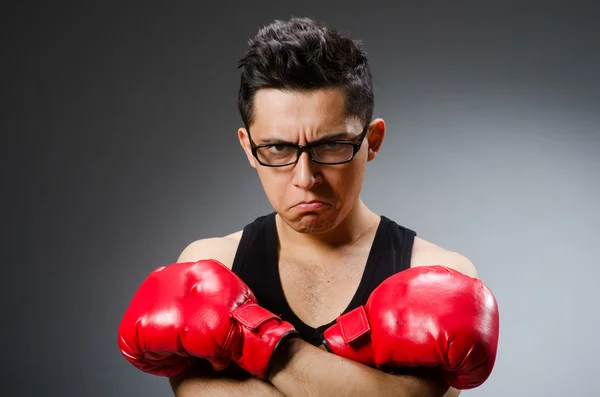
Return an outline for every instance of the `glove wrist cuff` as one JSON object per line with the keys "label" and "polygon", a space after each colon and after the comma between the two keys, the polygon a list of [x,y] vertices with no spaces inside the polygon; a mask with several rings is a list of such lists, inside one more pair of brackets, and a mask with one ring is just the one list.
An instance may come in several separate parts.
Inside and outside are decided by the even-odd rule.
{"label": "glove wrist cuff", "polygon": [[239,329],[241,333],[241,338],[236,338],[239,347],[234,349],[240,355],[235,360],[240,366],[253,375],[262,379],[268,379],[268,373],[271,368],[271,362],[275,352],[282,344],[286,339],[299,334],[292,325],[269,311],[254,303],[249,303],[238,308],[232,312],[232,316],[238,323]]}
{"label": "glove wrist cuff", "polygon": [[299,332],[295,330],[291,330],[282,336],[275,346],[271,354],[268,362],[264,372],[263,379],[269,381],[272,374],[274,374],[288,361],[290,357],[289,353],[289,349],[287,349],[287,342],[298,337],[300,337]]}

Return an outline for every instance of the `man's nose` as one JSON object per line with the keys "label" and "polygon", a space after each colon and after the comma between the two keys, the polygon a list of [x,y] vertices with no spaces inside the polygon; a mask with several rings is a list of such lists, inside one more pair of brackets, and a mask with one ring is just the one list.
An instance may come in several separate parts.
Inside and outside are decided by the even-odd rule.
{"label": "man's nose", "polygon": [[295,186],[303,189],[308,190],[321,183],[322,181],[322,177],[318,170],[318,165],[311,160],[309,153],[303,151],[293,169],[294,175],[293,182]]}

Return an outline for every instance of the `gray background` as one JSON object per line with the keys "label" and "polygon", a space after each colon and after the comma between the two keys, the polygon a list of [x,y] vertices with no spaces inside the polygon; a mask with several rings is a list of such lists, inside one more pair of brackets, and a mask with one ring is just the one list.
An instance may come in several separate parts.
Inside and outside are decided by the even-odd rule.
{"label": "gray background", "polygon": [[3,56],[2,143],[3,257],[2,375],[3,394],[14,396],[169,396],[167,380],[140,373],[121,357],[117,347],[117,325],[136,287],[153,267],[173,262],[184,247],[193,240],[232,233],[271,209],[252,170],[247,164],[235,134],[241,122],[235,106],[239,77],[235,64],[259,26],[294,15],[317,17],[363,41],[372,63],[376,92],[376,116],[386,119],[389,131],[378,159],[369,165],[362,198],[371,208],[418,232],[421,237],[470,257],[498,299],[501,315],[501,334],[497,364],[488,382],[468,396],[595,396],[600,395],[597,287],[599,274],[596,256],[599,238],[600,150],[599,12],[594,2],[428,1],[402,2],[392,8],[382,2],[308,2],[291,4],[222,1],[203,5],[199,2],[145,2],[135,5],[93,4],[4,5]]}

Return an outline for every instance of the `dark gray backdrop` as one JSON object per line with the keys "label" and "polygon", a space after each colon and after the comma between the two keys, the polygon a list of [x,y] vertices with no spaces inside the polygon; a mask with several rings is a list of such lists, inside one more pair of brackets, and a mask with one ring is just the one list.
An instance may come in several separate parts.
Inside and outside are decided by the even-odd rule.
{"label": "dark gray backdrop", "polygon": [[486,384],[466,396],[597,396],[600,392],[597,294],[600,184],[599,48],[598,7],[592,2],[443,1],[377,2],[236,2],[141,2],[137,4],[21,4],[4,6],[2,134],[3,172],[3,279],[3,394],[14,396],[169,396],[168,381],[138,372],[120,356],[117,346],[117,326],[129,300],[142,279],[156,266],[173,262],[186,245],[195,239],[232,233],[271,209],[237,142],[236,129],[241,125],[235,104],[239,77],[235,66],[249,39],[265,23],[295,15],[317,17],[364,41],[372,63],[376,92],[376,116],[386,119],[389,131],[378,159],[370,164],[362,197],[371,208],[417,231],[424,238],[470,257],[498,298],[501,316],[501,335],[496,370]]}

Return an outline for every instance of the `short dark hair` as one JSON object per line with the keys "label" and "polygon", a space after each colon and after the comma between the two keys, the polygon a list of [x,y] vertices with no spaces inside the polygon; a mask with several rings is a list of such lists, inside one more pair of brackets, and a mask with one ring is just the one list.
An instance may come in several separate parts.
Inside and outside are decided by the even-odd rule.
{"label": "short dark hair", "polygon": [[309,18],[293,17],[286,21],[277,20],[259,30],[256,36],[249,41],[249,48],[237,65],[241,72],[241,80],[238,96],[238,108],[246,129],[254,122],[253,100],[256,92],[262,88],[273,88],[294,91],[303,91],[326,88],[340,88],[345,95],[346,103],[346,116],[356,117],[365,125],[370,122],[373,114],[374,100],[371,69],[361,42],[342,35],[338,30]]}

